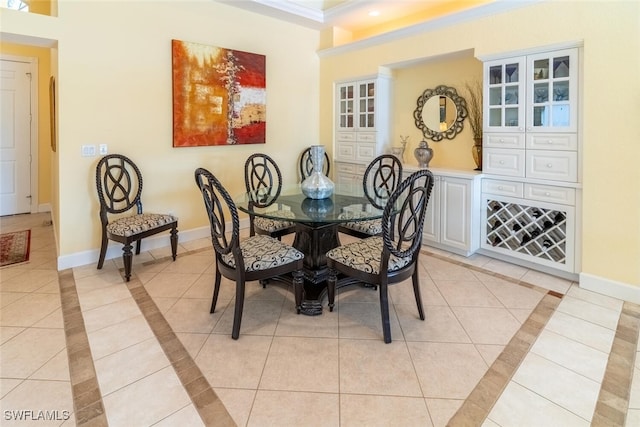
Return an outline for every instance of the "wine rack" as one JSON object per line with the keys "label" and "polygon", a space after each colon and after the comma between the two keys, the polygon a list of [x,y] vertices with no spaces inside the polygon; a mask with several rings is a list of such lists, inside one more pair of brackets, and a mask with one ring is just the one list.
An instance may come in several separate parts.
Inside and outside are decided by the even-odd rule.
{"label": "wine rack", "polygon": [[488,199],[486,203],[486,244],[491,246],[550,261],[555,263],[566,264],[567,260],[567,211],[528,206],[510,202]]}

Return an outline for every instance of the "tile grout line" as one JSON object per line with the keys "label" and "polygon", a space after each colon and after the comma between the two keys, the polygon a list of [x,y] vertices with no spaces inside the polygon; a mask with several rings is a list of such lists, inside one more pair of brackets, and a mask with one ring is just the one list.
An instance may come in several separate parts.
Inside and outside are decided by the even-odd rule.
{"label": "tile grout line", "polygon": [[92,356],[87,333],[77,291],[75,280],[71,268],[58,272],[60,295],[70,379],[75,416],[77,426],[108,426],[105,410]]}
{"label": "tile grout line", "polygon": [[164,352],[169,360],[184,388],[205,425],[210,426],[236,426],[235,422],[191,356],[185,348],[145,288],[136,275],[132,273],[131,280],[126,285]]}
{"label": "tile grout line", "polygon": [[454,426],[463,425],[467,426],[480,425],[485,421],[490,412],[514,374],[561,301],[562,295],[550,290],[538,304],[507,345],[463,403],[459,409],[448,422],[446,426]]}
{"label": "tile grout line", "polygon": [[634,374],[634,369],[640,326],[640,305],[625,301],[622,308],[601,386],[592,421],[592,426],[624,426],[628,410],[631,386]]}

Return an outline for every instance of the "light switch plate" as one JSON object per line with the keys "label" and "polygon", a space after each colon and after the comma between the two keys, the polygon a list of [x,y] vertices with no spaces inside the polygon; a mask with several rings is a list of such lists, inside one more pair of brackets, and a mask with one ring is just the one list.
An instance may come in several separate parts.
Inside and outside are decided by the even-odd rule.
{"label": "light switch plate", "polygon": [[82,145],[82,149],[81,154],[84,157],[91,157],[96,155],[96,146],[94,145]]}
{"label": "light switch plate", "polygon": [[99,144],[99,154],[102,155],[107,155],[108,153],[108,149],[107,144]]}

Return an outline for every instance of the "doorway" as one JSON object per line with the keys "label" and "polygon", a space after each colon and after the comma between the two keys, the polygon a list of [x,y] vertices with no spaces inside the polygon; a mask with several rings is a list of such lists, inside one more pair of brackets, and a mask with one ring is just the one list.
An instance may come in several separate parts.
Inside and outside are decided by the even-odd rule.
{"label": "doorway", "polygon": [[37,212],[37,174],[38,162],[37,125],[38,121],[37,112],[37,90],[35,90],[38,81],[37,68],[37,58],[0,56],[0,216]]}

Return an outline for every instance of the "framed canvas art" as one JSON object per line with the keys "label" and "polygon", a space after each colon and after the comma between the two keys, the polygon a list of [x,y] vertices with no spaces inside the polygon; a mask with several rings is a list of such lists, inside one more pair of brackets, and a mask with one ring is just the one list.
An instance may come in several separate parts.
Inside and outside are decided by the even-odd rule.
{"label": "framed canvas art", "polygon": [[173,112],[173,147],[210,146],[265,143],[266,125],[266,59],[263,55],[176,40],[172,40]]}

